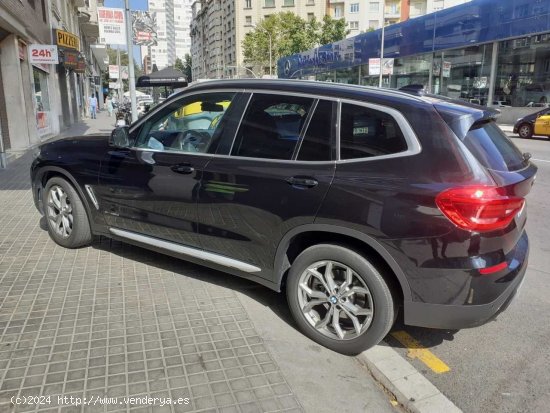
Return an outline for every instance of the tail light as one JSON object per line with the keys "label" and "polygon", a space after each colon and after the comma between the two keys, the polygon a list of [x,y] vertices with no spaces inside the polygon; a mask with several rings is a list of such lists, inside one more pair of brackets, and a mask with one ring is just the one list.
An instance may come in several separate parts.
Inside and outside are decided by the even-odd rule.
{"label": "tail light", "polygon": [[501,187],[481,186],[470,186],[468,187],[459,187],[448,189],[437,195],[436,200],[436,204],[446,217],[450,219],[455,225],[466,230],[480,232],[496,230],[506,228],[516,215],[523,207],[525,202],[524,198],[508,195],[506,188]]}

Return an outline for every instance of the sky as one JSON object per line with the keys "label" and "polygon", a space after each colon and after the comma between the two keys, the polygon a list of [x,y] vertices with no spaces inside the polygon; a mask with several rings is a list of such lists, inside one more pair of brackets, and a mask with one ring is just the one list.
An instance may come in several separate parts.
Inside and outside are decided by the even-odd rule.
{"label": "sky", "polygon": [[[148,0],[130,0],[130,10],[148,10]],[[104,5],[105,7],[120,8],[124,8],[125,0],[105,0]],[[137,64],[141,67],[142,63],[141,48],[138,46],[133,46],[133,57]],[[125,46],[123,49],[126,50]]]}

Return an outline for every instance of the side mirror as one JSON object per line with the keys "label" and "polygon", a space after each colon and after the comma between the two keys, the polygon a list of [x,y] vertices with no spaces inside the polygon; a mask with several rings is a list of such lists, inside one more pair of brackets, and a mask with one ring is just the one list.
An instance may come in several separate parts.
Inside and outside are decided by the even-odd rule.
{"label": "side mirror", "polygon": [[111,134],[109,141],[110,145],[117,147],[125,148],[130,146],[129,130],[129,126],[119,126],[114,129]]}

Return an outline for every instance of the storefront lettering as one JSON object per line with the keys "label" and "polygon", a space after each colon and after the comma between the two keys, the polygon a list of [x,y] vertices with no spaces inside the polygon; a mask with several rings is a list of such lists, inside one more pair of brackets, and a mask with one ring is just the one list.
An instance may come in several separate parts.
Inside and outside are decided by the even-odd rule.
{"label": "storefront lettering", "polygon": [[79,49],[79,38],[76,36],[70,33],[64,31],[58,30],[56,30],[57,44],[59,46],[77,50]]}

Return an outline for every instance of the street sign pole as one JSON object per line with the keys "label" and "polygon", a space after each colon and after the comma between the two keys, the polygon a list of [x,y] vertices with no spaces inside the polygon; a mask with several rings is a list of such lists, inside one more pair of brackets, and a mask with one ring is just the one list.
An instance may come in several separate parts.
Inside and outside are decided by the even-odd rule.
{"label": "street sign pole", "polygon": [[132,26],[132,18],[129,4],[129,0],[125,0],[126,29],[127,39],[128,62],[129,70],[129,86],[131,105],[132,121],[137,121],[137,106],[136,101],[135,78],[133,51]]}

